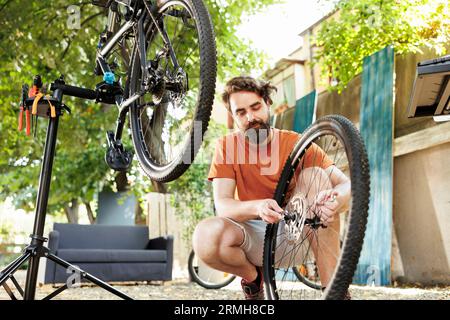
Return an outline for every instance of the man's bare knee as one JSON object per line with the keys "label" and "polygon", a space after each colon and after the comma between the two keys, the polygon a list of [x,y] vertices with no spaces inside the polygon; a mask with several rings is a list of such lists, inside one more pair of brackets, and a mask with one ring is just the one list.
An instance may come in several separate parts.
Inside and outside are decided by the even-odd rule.
{"label": "man's bare knee", "polygon": [[202,220],[197,226],[194,231],[193,238],[193,247],[195,252],[200,256],[205,247],[216,246],[218,242],[220,235],[224,229],[224,223],[217,217],[213,217]]}
{"label": "man's bare knee", "polygon": [[332,187],[331,181],[328,173],[323,169],[319,167],[311,167],[303,169],[299,174],[298,179],[298,186],[297,190],[305,194],[305,195],[311,192],[316,193],[322,190],[326,190]]}
{"label": "man's bare knee", "polygon": [[232,223],[225,219],[220,217],[212,217],[201,221],[196,227],[193,236],[193,248],[199,258],[206,262],[217,259],[220,252],[220,247],[227,246],[234,246],[240,239],[240,235],[236,232],[242,232],[234,229],[239,227],[233,225]]}
{"label": "man's bare knee", "polygon": [[298,174],[300,179],[308,181],[312,179],[318,179],[322,178],[322,179],[326,178],[329,179],[329,176],[323,168],[319,167],[309,167],[301,170],[302,171]]}
{"label": "man's bare knee", "polygon": [[221,239],[226,229],[226,224],[223,218],[217,217],[211,217],[201,221],[196,227],[194,232],[193,239],[193,244],[194,250],[199,258],[206,262],[210,260],[215,260],[219,253],[219,249],[221,245]]}

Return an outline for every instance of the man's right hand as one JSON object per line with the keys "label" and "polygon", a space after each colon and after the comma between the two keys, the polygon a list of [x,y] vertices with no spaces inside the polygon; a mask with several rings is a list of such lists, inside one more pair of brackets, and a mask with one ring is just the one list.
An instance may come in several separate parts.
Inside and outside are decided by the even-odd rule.
{"label": "man's right hand", "polygon": [[274,199],[262,199],[264,200],[260,200],[260,202],[257,206],[257,213],[260,218],[267,223],[271,224],[276,223],[281,219],[282,219],[282,215],[280,214],[284,211],[283,210]]}

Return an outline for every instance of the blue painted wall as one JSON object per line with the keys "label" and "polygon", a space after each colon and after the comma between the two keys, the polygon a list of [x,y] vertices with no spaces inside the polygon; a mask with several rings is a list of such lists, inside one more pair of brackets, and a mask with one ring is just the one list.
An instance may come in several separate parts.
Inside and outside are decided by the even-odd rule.
{"label": "blue painted wall", "polygon": [[300,133],[302,133],[305,129],[311,125],[314,117],[316,97],[316,91],[312,91],[312,92],[301,98],[296,102],[295,109],[293,125],[293,131]]}
{"label": "blue painted wall", "polygon": [[393,98],[394,82],[394,51],[392,47],[388,47],[364,59],[362,79],[360,118],[360,131],[367,149],[370,167],[371,181],[371,194],[368,223],[363,247],[354,279],[354,283],[361,284],[390,285],[392,224],[393,196],[392,197],[393,183],[393,120],[394,102]]}

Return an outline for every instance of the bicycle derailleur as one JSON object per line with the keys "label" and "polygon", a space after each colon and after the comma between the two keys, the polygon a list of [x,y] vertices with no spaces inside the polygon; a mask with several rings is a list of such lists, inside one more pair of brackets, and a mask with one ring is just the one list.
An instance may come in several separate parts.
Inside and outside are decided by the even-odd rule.
{"label": "bicycle derailleur", "polygon": [[133,157],[133,152],[128,151],[124,148],[122,143],[120,140],[116,140],[112,131],[108,131],[107,134],[108,147],[105,156],[105,160],[110,168],[116,171],[127,171],[131,166],[132,161]]}

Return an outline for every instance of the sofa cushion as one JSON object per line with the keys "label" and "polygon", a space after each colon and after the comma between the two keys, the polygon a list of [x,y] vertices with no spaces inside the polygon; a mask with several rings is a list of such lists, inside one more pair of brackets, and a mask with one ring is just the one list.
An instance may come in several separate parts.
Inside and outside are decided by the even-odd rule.
{"label": "sofa cushion", "polygon": [[[167,274],[167,263],[155,262],[146,263],[142,262],[126,263],[86,263],[80,262],[75,264],[84,271],[106,282],[115,281],[140,281],[163,280],[171,280],[171,273]],[[57,265],[55,271],[52,275],[52,277],[46,279],[44,283],[66,283],[68,278],[71,274],[67,269]],[[86,282],[86,278],[82,278],[81,281]]]}
{"label": "sofa cushion", "polygon": [[145,249],[149,240],[148,226],[123,226],[101,225],[62,224],[60,223],[54,223],[54,229],[60,233],[59,240],[59,248],[70,249],[89,249],[93,248],[98,249]]}
{"label": "sofa cushion", "polygon": [[167,252],[164,250],[137,250],[103,249],[60,249],[56,252],[58,257],[69,262],[167,262]]}

